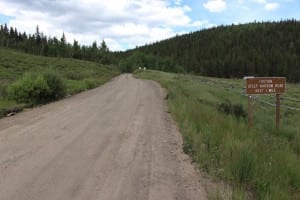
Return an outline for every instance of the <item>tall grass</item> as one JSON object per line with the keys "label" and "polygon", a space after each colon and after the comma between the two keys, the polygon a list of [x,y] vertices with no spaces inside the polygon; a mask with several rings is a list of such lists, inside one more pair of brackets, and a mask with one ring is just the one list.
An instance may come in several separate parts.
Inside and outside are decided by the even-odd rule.
{"label": "tall grass", "polygon": [[[168,105],[171,112],[178,123],[182,133],[184,142],[184,151],[190,154],[197,165],[204,171],[228,182],[235,188],[233,199],[280,199],[300,199],[300,163],[299,159],[300,137],[300,113],[282,109],[282,121],[280,130],[275,130],[275,108],[255,101],[254,122],[254,128],[250,131],[247,126],[247,120],[245,116],[247,101],[247,97],[243,95],[244,82],[240,80],[218,79],[202,77],[180,75],[150,71],[135,74],[139,77],[157,81],[168,90]],[[284,97],[300,98],[288,89],[300,91],[300,86],[287,84],[287,92]],[[265,96],[260,97],[272,102],[275,98]]]}

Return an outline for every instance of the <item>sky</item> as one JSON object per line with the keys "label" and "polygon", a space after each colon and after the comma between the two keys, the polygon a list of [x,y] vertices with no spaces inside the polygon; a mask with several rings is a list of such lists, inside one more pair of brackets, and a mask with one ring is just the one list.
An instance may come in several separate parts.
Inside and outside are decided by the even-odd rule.
{"label": "sky", "polygon": [[91,45],[95,40],[99,45],[104,39],[110,50],[116,51],[129,49],[148,44],[178,35],[212,27],[222,25],[245,23],[257,21],[278,21],[282,19],[295,19],[300,20],[300,0],[0,0],[0,24],[6,24],[10,26],[16,27],[19,31],[29,33],[35,33],[38,24],[39,30],[48,36],[61,38],[63,31],[71,44],[75,38],[80,44],[87,45]]}

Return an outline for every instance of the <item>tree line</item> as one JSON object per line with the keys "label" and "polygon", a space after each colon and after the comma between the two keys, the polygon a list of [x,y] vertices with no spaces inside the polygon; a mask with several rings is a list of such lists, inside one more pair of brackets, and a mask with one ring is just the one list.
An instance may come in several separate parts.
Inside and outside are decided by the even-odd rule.
{"label": "tree line", "polygon": [[73,44],[67,43],[65,33],[62,34],[61,38],[53,37],[48,37],[39,31],[39,27],[37,25],[35,34],[27,34],[26,32],[20,33],[17,29],[12,27],[8,28],[6,24],[3,25],[0,25],[0,47],[12,48],[23,51],[23,52],[37,55],[53,57],[59,57],[80,59],[98,62],[104,64],[117,64],[122,72],[131,72],[139,67],[143,67],[166,71],[178,72],[182,70],[172,59],[164,58],[138,52],[132,54],[125,52],[111,52],[107,46],[104,39],[99,47],[95,41],[91,46],[80,45],[75,39]]}
{"label": "tree line", "polygon": [[178,65],[184,67],[185,72],[207,76],[224,77],[228,78],[233,77],[242,77],[247,75],[262,76],[285,76],[291,82],[300,82],[300,22],[295,20],[285,20],[278,22],[257,22],[240,25],[221,26],[189,33],[181,36],[176,36],[172,38],[137,48],[124,53],[121,57],[125,55],[129,56],[137,52],[158,57],[167,58]]}
{"label": "tree line", "polygon": [[3,24],[5,25],[0,25],[0,46],[10,48],[17,49],[27,53],[44,56],[59,57],[80,59],[99,62],[106,64],[110,62],[110,57],[109,50],[104,40],[102,42],[100,46],[98,46],[96,40],[91,46],[79,45],[78,41],[74,40],[73,44],[67,43],[64,32],[60,38],[54,37],[48,37],[39,31],[39,27],[37,25],[35,34],[30,34],[18,32],[17,28],[12,27],[8,28],[7,24]]}
{"label": "tree line", "polygon": [[126,51],[110,52],[104,40],[99,46],[95,41],[91,46],[80,45],[75,39],[72,45],[66,42],[65,34],[60,38],[52,37],[48,37],[39,31],[38,25],[34,34],[19,33],[17,29],[12,27],[8,28],[6,24],[0,26],[0,46],[17,49],[29,53],[46,56],[63,57],[81,59],[99,62],[105,64],[117,64],[123,72],[129,72],[133,71],[139,67],[145,67],[164,71],[175,72],[185,72],[199,75],[230,78],[231,77],[241,77],[250,75],[255,76],[285,76],[289,82],[300,82],[300,22],[296,20],[286,20],[278,22],[257,22],[246,24],[221,26],[189,33],[184,35],[174,37]]}
{"label": "tree line", "polygon": [[185,72],[183,67],[179,65],[172,59],[165,57],[161,57],[155,56],[152,54],[147,54],[137,51],[131,54],[119,53],[114,53],[114,58],[118,57],[119,58],[113,60],[118,66],[122,73],[123,72],[132,72],[141,67],[144,68],[163,71],[166,72],[170,72],[181,73]]}

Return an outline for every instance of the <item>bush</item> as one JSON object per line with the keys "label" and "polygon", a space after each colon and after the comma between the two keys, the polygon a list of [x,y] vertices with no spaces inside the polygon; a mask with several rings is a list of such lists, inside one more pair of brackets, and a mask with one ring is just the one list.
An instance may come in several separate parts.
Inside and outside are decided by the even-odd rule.
{"label": "bush", "polygon": [[48,97],[50,94],[50,89],[48,85],[46,80],[45,80],[44,76],[40,75],[39,75],[34,79],[33,80],[33,88],[31,92],[31,100],[32,98],[34,104],[39,103],[45,102]]}
{"label": "bush", "polygon": [[45,72],[47,73],[37,75],[29,74],[25,74],[22,79],[14,83],[8,87],[8,96],[12,99],[19,103],[36,104],[44,103],[63,97],[65,93],[65,88],[63,83],[60,77],[56,74],[49,72]]}
{"label": "bush", "polygon": [[31,97],[30,97],[33,90],[34,79],[33,78],[31,74],[25,74],[22,79],[14,83],[8,87],[8,94],[9,98],[14,99],[16,102],[21,103],[31,103]]}
{"label": "bush", "polygon": [[244,109],[242,104],[233,104],[230,102],[225,102],[227,103],[222,103],[218,105],[218,110],[222,111],[226,114],[229,115],[229,114],[233,115],[238,118],[245,118],[247,116],[247,112]]}
{"label": "bush", "polygon": [[46,80],[50,90],[48,96],[48,101],[55,100],[59,99],[65,96],[66,92],[66,87],[62,80],[62,78],[57,74],[53,72],[49,71],[44,74],[45,81]]}
{"label": "bush", "polygon": [[97,87],[98,83],[97,85],[97,81],[88,79],[86,81],[85,79],[85,84],[87,89],[92,89],[96,87]]}

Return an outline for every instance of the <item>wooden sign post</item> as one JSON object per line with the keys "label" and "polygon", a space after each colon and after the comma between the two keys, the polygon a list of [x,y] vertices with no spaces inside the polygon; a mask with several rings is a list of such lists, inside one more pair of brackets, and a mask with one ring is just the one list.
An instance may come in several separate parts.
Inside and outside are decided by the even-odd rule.
{"label": "wooden sign post", "polygon": [[276,94],[276,128],[278,129],[279,128],[280,120],[280,94]]}
{"label": "wooden sign post", "polygon": [[284,77],[248,77],[250,78],[246,78],[246,89],[248,96],[248,127],[251,128],[253,123],[253,96],[251,95],[268,94],[276,94],[276,128],[279,128],[280,120],[280,94],[285,92],[286,84],[286,78]]}
{"label": "wooden sign post", "polygon": [[249,129],[252,128],[253,124],[253,99],[251,95],[248,95],[248,127]]}

